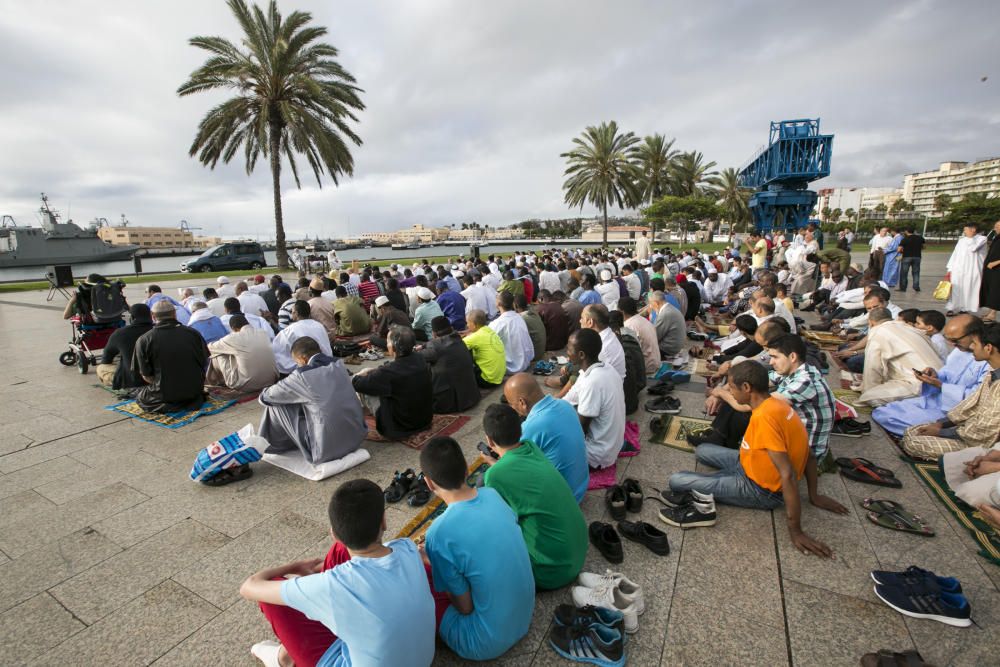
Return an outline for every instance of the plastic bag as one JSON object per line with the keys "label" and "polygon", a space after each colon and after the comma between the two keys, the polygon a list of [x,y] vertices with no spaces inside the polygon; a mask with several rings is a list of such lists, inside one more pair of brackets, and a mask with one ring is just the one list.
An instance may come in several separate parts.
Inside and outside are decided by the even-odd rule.
{"label": "plastic bag", "polygon": [[255,435],[253,424],[248,424],[236,432],[215,442],[201,450],[196,457],[190,473],[191,479],[196,482],[201,482],[214,476],[224,469],[231,468],[261,460],[261,453],[256,446],[267,447],[267,441]]}
{"label": "plastic bag", "polygon": [[942,301],[946,301],[950,298],[952,286],[949,280],[941,280],[938,284],[933,293],[933,298]]}

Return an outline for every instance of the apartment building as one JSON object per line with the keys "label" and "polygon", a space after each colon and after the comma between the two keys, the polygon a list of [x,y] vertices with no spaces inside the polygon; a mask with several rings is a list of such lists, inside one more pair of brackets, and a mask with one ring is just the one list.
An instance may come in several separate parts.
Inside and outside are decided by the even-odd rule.
{"label": "apartment building", "polygon": [[967,193],[983,192],[993,197],[1000,196],[1000,156],[970,163],[957,161],[942,162],[938,170],[907,174],[904,178],[903,197],[914,206],[915,212],[925,216],[940,216],[941,212],[935,209],[935,199],[942,194],[948,194],[954,202],[960,199]]}

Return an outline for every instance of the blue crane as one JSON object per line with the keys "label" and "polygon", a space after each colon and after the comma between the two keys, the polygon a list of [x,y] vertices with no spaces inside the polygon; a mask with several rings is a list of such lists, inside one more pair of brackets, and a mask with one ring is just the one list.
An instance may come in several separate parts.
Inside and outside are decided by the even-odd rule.
{"label": "blue crane", "polygon": [[739,172],[739,182],[742,187],[756,190],[749,200],[749,207],[754,220],[755,229],[762,233],[774,230],[794,230],[805,226],[817,200],[817,193],[807,188],[808,183],[829,176],[833,135],[822,135],[819,131],[820,119],[771,121],[769,141]]}

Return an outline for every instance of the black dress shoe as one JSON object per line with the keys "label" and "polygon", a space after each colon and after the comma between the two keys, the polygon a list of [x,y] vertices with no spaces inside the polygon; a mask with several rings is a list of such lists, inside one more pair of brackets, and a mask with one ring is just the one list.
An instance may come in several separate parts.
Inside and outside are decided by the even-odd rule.
{"label": "black dress shoe", "polygon": [[638,481],[632,478],[627,478],[622,483],[622,487],[626,495],[626,508],[628,512],[635,513],[640,513],[643,502],[643,491]]}
{"label": "black dress shoe", "polygon": [[662,380],[657,382],[658,383],[647,388],[647,394],[657,396],[663,396],[675,390],[675,386],[673,382],[666,380]]}
{"label": "black dress shoe", "polygon": [[623,552],[621,540],[614,527],[610,524],[599,522],[592,522],[589,527],[589,535],[590,541],[609,562],[616,564],[623,562]]}
{"label": "black dress shoe", "polygon": [[620,521],[626,517],[626,513],[627,495],[625,489],[621,486],[617,484],[608,488],[605,495],[605,503],[613,520]]}
{"label": "black dress shoe", "polygon": [[669,555],[670,549],[667,535],[662,531],[643,521],[636,522],[622,521],[618,523],[618,529],[623,537],[630,540],[644,545],[654,553],[663,556]]}

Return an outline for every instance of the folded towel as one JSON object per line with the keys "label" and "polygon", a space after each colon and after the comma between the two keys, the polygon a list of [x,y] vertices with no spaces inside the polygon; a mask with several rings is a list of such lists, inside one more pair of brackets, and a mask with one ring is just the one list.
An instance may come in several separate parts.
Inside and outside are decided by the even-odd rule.
{"label": "folded towel", "polygon": [[370,453],[365,449],[361,448],[339,459],[315,465],[306,462],[300,453],[294,452],[276,454],[264,453],[262,460],[277,467],[282,468],[311,481],[319,481],[348,470],[370,459]]}

